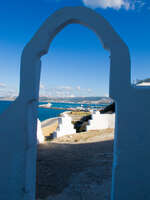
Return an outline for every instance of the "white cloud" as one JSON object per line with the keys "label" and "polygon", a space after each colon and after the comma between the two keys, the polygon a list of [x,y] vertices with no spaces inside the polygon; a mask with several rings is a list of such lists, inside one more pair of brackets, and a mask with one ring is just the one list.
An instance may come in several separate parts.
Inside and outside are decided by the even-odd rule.
{"label": "white cloud", "polygon": [[108,8],[112,8],[118,10],[121,8],[123,8],[127,10],[132,9],[134,8],[133,4],[134,5],[136,1],[134,0],[82,0],[85,5],[92,8],[99,8],[99,7],[104,9]]}
{"label": "white cloud", "polygon": [[81,89],[81,87],[79,86],[77,86],[77,90],[80,91]]}
{"label": "white cloud", "polygon": [[135,2],[135,6],[139,9],[144,8],[142,7],[146,6],[147,2],[146,4],[146,1],[142,0],[136,0]]}
{"label": "white cloud", "polygon": [[54,95],[52,96],[59,97],[75,97],[75,95],[74,94],[69,92],[70,91],[55,91]]}
{"label": "white cloud", "polygon": [[73,91],[75,89],[70,86],[58,86],[56,87],[44,87],[44,89],[40,90],[40,96],[46,96],[48,95],[50,97],[70,97],[74,96]]}
{"label": "white cloud", "polygon": [[75,94],[71,93],[72,94],[68,93],[70,94],[64,95],[64,97],[68,97],[73,98],[75,97]]}
{"label": "white cloud", "polygon": [[6,86],[6,84],[2,83],[0,83],[0,88],[5,88]]}
{"label": "white cloud", "polygon": [[40,83],[40,89],[45,89],[45,88],[44,84]]}
{"label": "white cloud", "polygon": [[87,91],[89,93],[93,92],[92,91],[92,89],[88,88]]}
{"label": "white cloud", "polygon": [[67,85],[68,86],[61,86],[47,87],[42,84],[41,83],[40,96],[58,97],[74,97],[85,96],[89,96],[89,95],[91,96],[93,92],[92,89],[88,88],[81,88],[81,86],[79,85],[75,87]]}
{"label": "white cloud", "polygon": [[13,97],[18,96],[18,94],[17,90],[9,89],[5,90],[4,88],[0,88],[0,97]]}
{"label": "white cloud", "polygon": [[61,87],[57,87],[56,90],[60,90],[71,91],[73,88],[70,86],[59,86]]}
{"label": "white cloud", "polygon": [[0,82],[0,97],[14,97],[18,96],[18,89],[15,88],[11,86],[7,85],[4,83]]}
{"label": "white cloud", "polygon": [[104,93],[104,97],[109,97],[109,94],[107,92],[105,95]]}

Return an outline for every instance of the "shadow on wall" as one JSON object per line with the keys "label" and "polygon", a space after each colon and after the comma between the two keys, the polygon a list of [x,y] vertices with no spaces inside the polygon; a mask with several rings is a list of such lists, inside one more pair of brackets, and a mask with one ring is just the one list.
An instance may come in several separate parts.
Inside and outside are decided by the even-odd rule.
{"label": "shadow on wall", "polygon": [[105,107],[100,113],[103,114],[110,114],[115,113],[115,102],[113,102],[113,103]]}
{"label": "shadow on wall", "polygon": [[[78,200],[82,196],[87,200],[92,198],[96,195],[98,196],[94,198],[104,200],[100,197],[105,194],[105,192],[110,194],[111,186],[112,167],[113,155],[113,140],[99,142],[79,144],[55,143],[49,143],[44,145],[39,145],[38,149],[37,168],[37,198],[45,198],[51,195],[57,195],[61,193],[68,196],[68,194],[64,194],[64,190],[66,187],[70,195],[74,195]],[[106,181],[108,181],[108,185],[106,187],[107,191],[100,191],[100,186]],[[94,191],[90,195],[88,199],[84,196],[89,193],[87,192]],[[99,189],[96,194],[96,188]],[[72,199],[71,196],[66,199]],[[93,189],[87,189],[93,187]]]}
{"label": "shadow on wall", "polygon": [[[88,114],[87,116],[84,116],[78,121],[73,122],[74,126],[75,130],[76,128],[77,133],[83,132],[87,131],[87,126],[88,126],[90,121],[92,118],[92,114]],[[113,102],[113,103],[105,107],[105,108],[100,111],[101,114],[111,114],[115,113],[115,102]],[[102,123],[105,121],[103,121],[99,119],[98,123]],[[98,126],[97,129],[99,129]],[[107,118],[106,121],[108,120]],[[115,126],[114,124],[113,126]]]}

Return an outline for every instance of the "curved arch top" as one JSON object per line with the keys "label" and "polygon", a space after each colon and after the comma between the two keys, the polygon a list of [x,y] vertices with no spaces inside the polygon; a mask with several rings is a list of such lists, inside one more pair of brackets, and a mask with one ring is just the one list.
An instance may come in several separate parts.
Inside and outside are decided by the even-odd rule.
{"label": "curved arch top", "polygon": [[46,20],[23,50],[21,62],[21,69],[20,92],[20,97],[24,96],[23,97],[27,99],[32,99],[37,97],[37,93],[40,76],[40,57],[48,52],[49,47],[51,42],[58,32],[60,32],[63,28],[69,24],[76,23],[81,24],[87,27],[95,32],[101,41],[104,48],[110,51],[111,55],[110,78],[110,96],[115,99],[117,93],[124,94],[121,92],[130,89],[130,57],[128,49],[126,45],[119,36],[114,30],[108,22],[101,16],[91,9],[84,7],[66,7],[57,11]]}

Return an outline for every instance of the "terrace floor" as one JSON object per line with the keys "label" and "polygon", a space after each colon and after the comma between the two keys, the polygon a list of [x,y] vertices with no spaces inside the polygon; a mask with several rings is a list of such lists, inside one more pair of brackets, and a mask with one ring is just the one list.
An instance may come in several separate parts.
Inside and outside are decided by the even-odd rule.
{"label": "terrace floor", "polygon": [[37,200],[65,200],[69,199],[74,200],[89,200],[93,199],[96,200],[100,199],[102,200],[106,200],[110,199],[111,177],[112,172],[113,150],[113,137],[114,139],[113,129],[106,129],[108,130],[94,131],[86,132],[62,137],[38,146],[37,171]]}

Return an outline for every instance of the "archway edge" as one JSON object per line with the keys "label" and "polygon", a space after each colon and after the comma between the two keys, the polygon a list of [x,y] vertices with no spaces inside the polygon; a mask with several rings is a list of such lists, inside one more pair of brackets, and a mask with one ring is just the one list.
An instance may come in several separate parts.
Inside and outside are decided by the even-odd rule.
{"label": "archway edge", "polygon": [[[33,37],[25,47],[22,54],[21,65],[20,93],[19,97],[22,96],[26,99],[33,99],[37,98],[37,91],[39,90],[39,86],[40,74],[40,57],[47,53],[51,42],[56,35],[66,26],[70,24],[76,23],[81,24],[87,27],[95,32],[101,41],[104,48],[110,51],[111,55],[110,80],[110,96],[115,99],[117,98],[118,94],[123,95],[122,90],[124,92],[130,88],[130,57],[129,53],[128,48],[124,42],[114,30],[110,24],[100,15],[91,9],[86,7],[66,7],[60,9],[50,16],[48,18],[38,30]],[[119,83],[121,83],[121,89]],[[123,74],[123,77],[120,75]]]}

